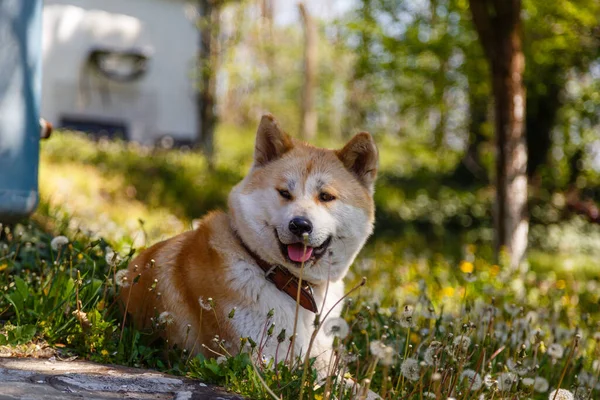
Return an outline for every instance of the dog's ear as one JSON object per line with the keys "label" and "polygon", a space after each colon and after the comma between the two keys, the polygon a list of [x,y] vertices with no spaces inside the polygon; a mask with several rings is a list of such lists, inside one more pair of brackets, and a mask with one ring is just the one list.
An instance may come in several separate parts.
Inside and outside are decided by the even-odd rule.
{"label": "dog's ear", "polygon": [[263,166],[279,158],[285,153],[293,148],[293,144],[292,140],[279,126],[274,117],[270,113],[262,116],[257,132],[256,137],[254,157],[254,166],[259,167]]}
{"label": "dog's ear", "polygon": [[360,183],[368,189],[370,193],[373,193],[378,166],[378,150],[371,135],[365,131],[357,134],[340,150],[335,151],[338,157],[349,171],[353,173]]}

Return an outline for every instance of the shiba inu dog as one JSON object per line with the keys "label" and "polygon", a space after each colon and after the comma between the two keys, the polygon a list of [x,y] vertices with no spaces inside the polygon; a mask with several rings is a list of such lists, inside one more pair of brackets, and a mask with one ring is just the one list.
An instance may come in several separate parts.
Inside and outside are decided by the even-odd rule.
{"label": "shiba inu dog", "polygon": [[[157,244],[145,250],[130,263],[127,274],[129,285],[121,291],[121,300],[139,328],[163,323],[166,340],[192,352],[203,352],[208,358],[223,352],[221,346],[231,353],[240,351],[240,338],[251,338],[260,348],[263,355],[281,360],[285,359],[293,330],[298,298],[298,316],[293,350],[296,355],[306,354],[316,314],[322,318],[335,306],[327,318],[339,316],[344,288],[343,279],[357,254],[372,231],[374,218],[373,194],[378,164],[378,151],[369,133],[358,133],[340,151],[317,148],[288,137],[271,115],[264,115],[257,130],[253,165],[249,173],[229,194],[228,213],[214,212],[204,217],[197,228]],[[310,353],[323,363],[323,355],[331,349],[333,339],[320,330]],[[274,323],[274,333],[271,338],[265,332]],[[286,337],[280,344],[276,336]]]}

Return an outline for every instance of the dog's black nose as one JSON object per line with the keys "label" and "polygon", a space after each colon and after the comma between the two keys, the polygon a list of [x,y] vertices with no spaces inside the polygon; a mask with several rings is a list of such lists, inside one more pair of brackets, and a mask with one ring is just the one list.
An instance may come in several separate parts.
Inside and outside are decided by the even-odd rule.
{"label": "dog's black nose", "polygon": [[301,236],[305,233],[311,233],[313,228],[312,223],[307,218],[303,217],[295,217],[290,221],[289,225],[289,229],[294,235]]}

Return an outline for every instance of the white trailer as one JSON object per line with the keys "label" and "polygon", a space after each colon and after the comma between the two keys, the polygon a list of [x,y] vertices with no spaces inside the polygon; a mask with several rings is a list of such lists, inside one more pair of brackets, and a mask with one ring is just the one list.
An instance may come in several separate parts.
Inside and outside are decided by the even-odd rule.
{"label": "white trailer", "polygon": [[195,100],[195,76],[198,34],[193,6],[184,0],[45,0],[43,9],[42,116],[56,126],[82,130],[101,135],[116,136],[146,144],[153,144],[165,136],[182,143],[195,141],[197,134],[197,122]]}

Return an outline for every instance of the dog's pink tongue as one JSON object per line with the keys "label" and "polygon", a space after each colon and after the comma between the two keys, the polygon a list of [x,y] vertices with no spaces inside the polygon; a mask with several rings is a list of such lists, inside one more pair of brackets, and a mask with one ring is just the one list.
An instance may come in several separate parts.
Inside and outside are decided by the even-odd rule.
{"label": "dog's pink tongue", "polygon": [[310,258],[312,254],[313,248],[307,246],[305,250],[303,243],[297,243],[295,244],[291,244],[287,245],[288,255],[290,259],[296,262],[306,262]]}

